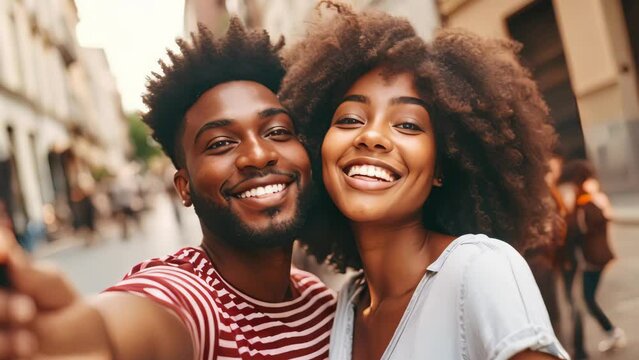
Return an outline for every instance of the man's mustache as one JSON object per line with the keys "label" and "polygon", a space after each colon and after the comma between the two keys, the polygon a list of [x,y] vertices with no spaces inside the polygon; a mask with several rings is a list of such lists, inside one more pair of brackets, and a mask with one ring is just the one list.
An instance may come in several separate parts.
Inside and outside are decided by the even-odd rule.
{"label": "man's mustache", "polygon": [[282,175],[290,177],[294,179],[299,178],[299,173],[294,171],[286,171],[275,168],[267,168],[263,169],[256,169],[246,170],[246,174],[243,180],[238,183],[238,184],[251,179],[264,177],[268,175]]}

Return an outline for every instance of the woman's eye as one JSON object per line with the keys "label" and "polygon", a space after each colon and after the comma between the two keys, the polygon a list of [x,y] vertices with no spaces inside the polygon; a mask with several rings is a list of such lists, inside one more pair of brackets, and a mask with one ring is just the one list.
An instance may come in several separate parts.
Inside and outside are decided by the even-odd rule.
{"label": "woman's eye", "polygon": [[416,124],[409,122],[405,122],[397,125],[395,125],[395,127],[402,130],[415,131],[422,131],[422,128]]}
{"label": "woman's eye", "polygon": [[359,119],[352,117],[343,117],[345,118],[341,118],[336,121],[335,120],[335,125],[339,125],[352,126],[356,125],[363,124],[363,121]]}

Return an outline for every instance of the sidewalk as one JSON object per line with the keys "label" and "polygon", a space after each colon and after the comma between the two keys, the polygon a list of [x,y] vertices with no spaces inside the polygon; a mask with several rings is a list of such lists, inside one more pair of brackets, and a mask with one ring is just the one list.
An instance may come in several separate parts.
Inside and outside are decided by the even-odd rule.
{"label": "sidewalk", "polygon": [[100,238],[89,244],[83,239],[77,236],[73,236],[59,239],[51,243],[42,244],[35,249],[33,256],[38,259],[53,262],[63,271],[82,294],[87,295],[99,292],[118,281],[136,264],[146,259],[168,255],[185,246],[193,246],[199,244],[201,237],[201,233],[197,220],[193,218],[192,209],[180,209],[182,221],[182,226],[178,225],[168,197],[160,194],[152,199],[151,209],[144,214],[139,228],[134,227],[130,239],[122,239],[122,230],[117,222],[108,222],[100,227]]}

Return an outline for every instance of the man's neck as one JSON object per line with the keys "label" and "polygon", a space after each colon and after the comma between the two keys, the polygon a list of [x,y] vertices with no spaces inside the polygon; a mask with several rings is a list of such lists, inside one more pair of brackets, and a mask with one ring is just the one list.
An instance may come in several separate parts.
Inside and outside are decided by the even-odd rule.
{"label": "man's neck", "polygon": [[202,246],[216,269],[227,282],[245,294],[257,300],[274,303],[289,300],[293,297],[290,280],[290,274],[292,250],[292,244],[284,246],[265,249],[248,250],[230,246],[205,230]]}

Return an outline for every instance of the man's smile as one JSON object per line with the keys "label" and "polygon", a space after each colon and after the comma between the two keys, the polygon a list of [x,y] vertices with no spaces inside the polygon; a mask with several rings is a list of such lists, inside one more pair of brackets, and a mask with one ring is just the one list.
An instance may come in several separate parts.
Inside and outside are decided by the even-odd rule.
{"label": "man's smile", "polygon": [[274,185],[269,185],[256,187],[248,190],[235,196],[241,199],[257,197],[260,198],[269,196],[283,191],[287,186],[287,184],[272,184]]}
{"label": "man's smile", "polygon": [[[276,207],[282,205],[291,193],[289,190],[290,186],[295,182],[297,177],[293,174],[288,174],[279,173],[275,174],[270,174],[260,177],[254,177],[240,182],[224,193],[230,194],[229,201],[235,202],[257,210]],[[297,196],[294,192],[292,196]]]}

